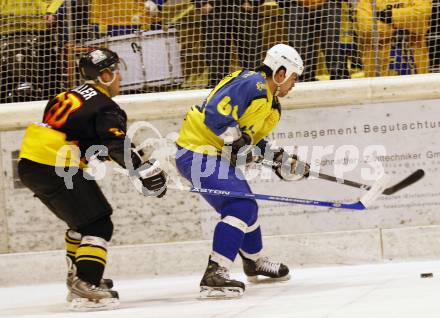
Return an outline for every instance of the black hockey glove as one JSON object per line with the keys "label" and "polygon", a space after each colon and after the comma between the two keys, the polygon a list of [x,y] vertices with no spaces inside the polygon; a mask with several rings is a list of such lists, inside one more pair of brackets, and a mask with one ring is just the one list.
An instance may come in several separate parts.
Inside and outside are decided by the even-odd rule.
{"label": "black hockey glove", "polygon": [[165,172],[160,168],[158,163],[155,159],[151,159],[142,165],[138,170],[140,178],[142,185],[142,193],[147,196],[155,196],[159,198],[163,197],[167,190],[167,185],[166,187],[167,180]]}
{"label": "black hockey glove", "polygon": [[252,162],[252,151],[253,147],[252,143],[252,139],[247,133],[242,133],[240,138],[231,143],[225,143],[223,150],[225,155],[229,160],[232,166],[242,166],[248,163]]}
{"label": "black hockey glove", "polygon": [[289,156],[289,154],[283,150],[280,146],[277,150],[273,151],[274,164],[272,167],[275,173],[280,179],[288,181],[297,181],[308,177],[310,172],[310,166],[307,162],[300,161],[296,155]]}
{"label": "black hockey glove", "polygon": [[376,19],[381,20],[379,21],[389,24],[393,23],[392,22],[392,5],[387,5],[387,8],[384,10],[380,11],[376,11],[375,15],[376,17]]}

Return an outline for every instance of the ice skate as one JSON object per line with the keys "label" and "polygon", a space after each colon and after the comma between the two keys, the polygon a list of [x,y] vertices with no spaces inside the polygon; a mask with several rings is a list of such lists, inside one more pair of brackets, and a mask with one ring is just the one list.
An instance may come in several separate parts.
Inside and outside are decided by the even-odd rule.
{"label": "ice skate", "polygon": [[[68,269],[66,281],[66,285],[68,290],[68,294],[67,294],[66,299],[67,303],[72,301],[74,297],[71,291],[71,288],[73,280],[76,275],[76,266],[71,262],[69,258],[67,258]],[[107,289],[108,290],[112,289],[114,285],[112,279],[103,279],[105,278],[101,279],[99,287],[103,289]]]}
{"label": "ice skate", "polygon": [[245,257],[240,251],[239,253],[242,258],[244,271],[248,278],[248,281],[252,283],[267,283],[279,281],[286,281],[290,279],[289,268],[285,265],[279,262],[270,261],[268,257],[260,257],[255,261]]}
{"label": "ice skate", "polygon": [[202,279],[200,283],[200,299],[223,299],[236,298],[241,297],[245,289],[244,283],[235,280],[231,280],[229,276],[229,271],[227,268],[219,266],[216,262],[209,260],[208,266]]}
{"label": "ice skate", "polygon": [[77,277],[72,280],[72,284],[70,290],[72,296],[72,300],[69,305],[69,309],[73,311],[87,311],[110,310],[115,309],[119,307],[119,297],[117,292],[112,290],[106,289],[92,285],[92,284],[84,281]]}

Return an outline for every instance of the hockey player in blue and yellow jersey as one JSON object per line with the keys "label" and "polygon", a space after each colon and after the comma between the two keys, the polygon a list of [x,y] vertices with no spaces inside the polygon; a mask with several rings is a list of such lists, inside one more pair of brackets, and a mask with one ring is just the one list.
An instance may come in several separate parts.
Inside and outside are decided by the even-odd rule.
{"label": "hockey player in blue and yellow jersey", "polygon": [[[294,48],[283,44],[279,44],[269,49],[263,64],[254,71],[248,70],[237,71],[225,77],[211,92],[201,106],[193,106],[186,116],[176,142],[178,147],[176,162],[179,172],[196,187],[245,192],[252,192],[239,167],[253,160],[252,152],[256,146],[267,159],[269,154],[275,161],[283,163],[283,168],[276,169],[275,173],[282,179],[300,179],[307,173],[305,169],[300,175],[294,174],[296,163],[295,158],[287,156],[283,149],[271,147],[265,138],[274,128],[280,120],[281,108],[278,98],[287,95],[304,69],[302,59]],[[213,248],[206,271],[200,283],[202,298],[218,297],[220,298],[241,296],[245,288],[243,283],[229,278],[229,268],[239,252],[242,258],[244,270],[250,281],[256,281],[259,274],[275,280],[286,280],[290,278],[288,266],[270,260],[262,255],[262,237],[258,219],[258,207],[255,200],[203,195],[211,206],[222,216],[214,231]],[[288,172],[284,171],[287,163]]]}

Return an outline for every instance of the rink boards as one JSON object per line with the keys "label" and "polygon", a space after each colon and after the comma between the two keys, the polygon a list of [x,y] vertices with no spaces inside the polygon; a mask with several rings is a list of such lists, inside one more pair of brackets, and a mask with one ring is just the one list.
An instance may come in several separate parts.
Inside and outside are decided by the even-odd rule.
{"label": "rink boards", "polygon": [[[343,177],[368,183],[368,171],[374,170],[370,160],[372,154],[371,145],[383,146],[385,153],[373,153],[394,182],[420,167],[426,171],[426,176],[418,183],[396,195],[381,197],[370,210],[363,212],[339,211],[316,207],[268,203],[260,203],[260,220],[268,252],[293,265],[352,264],[399,260],[433,259],[439,257],[440,196],[438,170],[440,163],[440,99],[438,77],[429,76],[401,78],[402,86],[398,91],[395,81],[387,86],[387,79],[381,83],[371,80],[358,81],[350,88],[342,81],[321,83],[299,84],[283,102],[284,107],[281,123],[269,138],[278,140],[281,145],[291,148],[310,161],[317,162],[316,152],[323,147],[328,153],[319,158],[322,171],[335,175],[334,167],[339,165],[344,172]],[[202,269],[210,249],[210,239],[218,217],[201,198],[194,194],[171,190],[166,201],[143,197],[136,192],[129,179],[121,175],[116,166],[107,165],[106,177],[99,181],[113,206],[115,229],[109,269],[115,276],[173,274],[176,270],[192,273]],[[3,186],[0,201],[0,253],[0,283],[23,282],[26,278],[25,269],[31,265],[54,273],[47,280],[60,278],[63,274],[61,251],[64,226],[26,189],[21,186],[16,174],[16,159],[24,126],[29,122],[39,120],[44,102],[4,108],[0,136],[2,175]],[[160,145],[153,155],[165,161],[173,155],[172,140],[179,128],[185,109],[194,102],[201,100],[208,91],[195,91],[186,93],[169,93],[119,97],[119,101],[128,112],[131,122],[147,121],[155,130],[141,129],[134,138],[139,142],[149,138]],[[294,183],[280,182],[267,172],[257,168],[248,172],[252,177],[250,182],[254,192],[313,199],[349,201],[359,197],[363,191],[319,180],[311,180]],[[166,167],[172,176],[177,176],[170,162]],[[316,95],[320,95],[320,104]]]}

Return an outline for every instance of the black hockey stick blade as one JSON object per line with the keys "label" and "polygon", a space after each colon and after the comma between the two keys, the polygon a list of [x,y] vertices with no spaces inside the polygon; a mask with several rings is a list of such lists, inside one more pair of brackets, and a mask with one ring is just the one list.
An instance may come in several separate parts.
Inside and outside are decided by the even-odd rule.
{"label": "black hockey stick blade", "polygon": [[424,170],[423,169],[419,169],[398,183],[390,187],[386,188],[383,192],[383,194],[387,195],[391,195],[407,187],[420,180],[425,174]]}
{"label": "black hockey stick blade", "polygon": [[[392,186],[385,189],[381,194],[387,195],[391,195],[403,189],[420,180],[425,174],[424,170],[420,169],[411,174],[403,180],[396,184]],[[343,179],[339,179],[334,176],[329,175],[319,172],[310,171],[310,176],[316,177],[325,180],[342,184],[349,186],[366,190],[370,190],[372,186],[349,180]],[[269,167],[276,167],[280,165],[280,163],[264,159],[263,157],[258,157],[254,161]]]}

